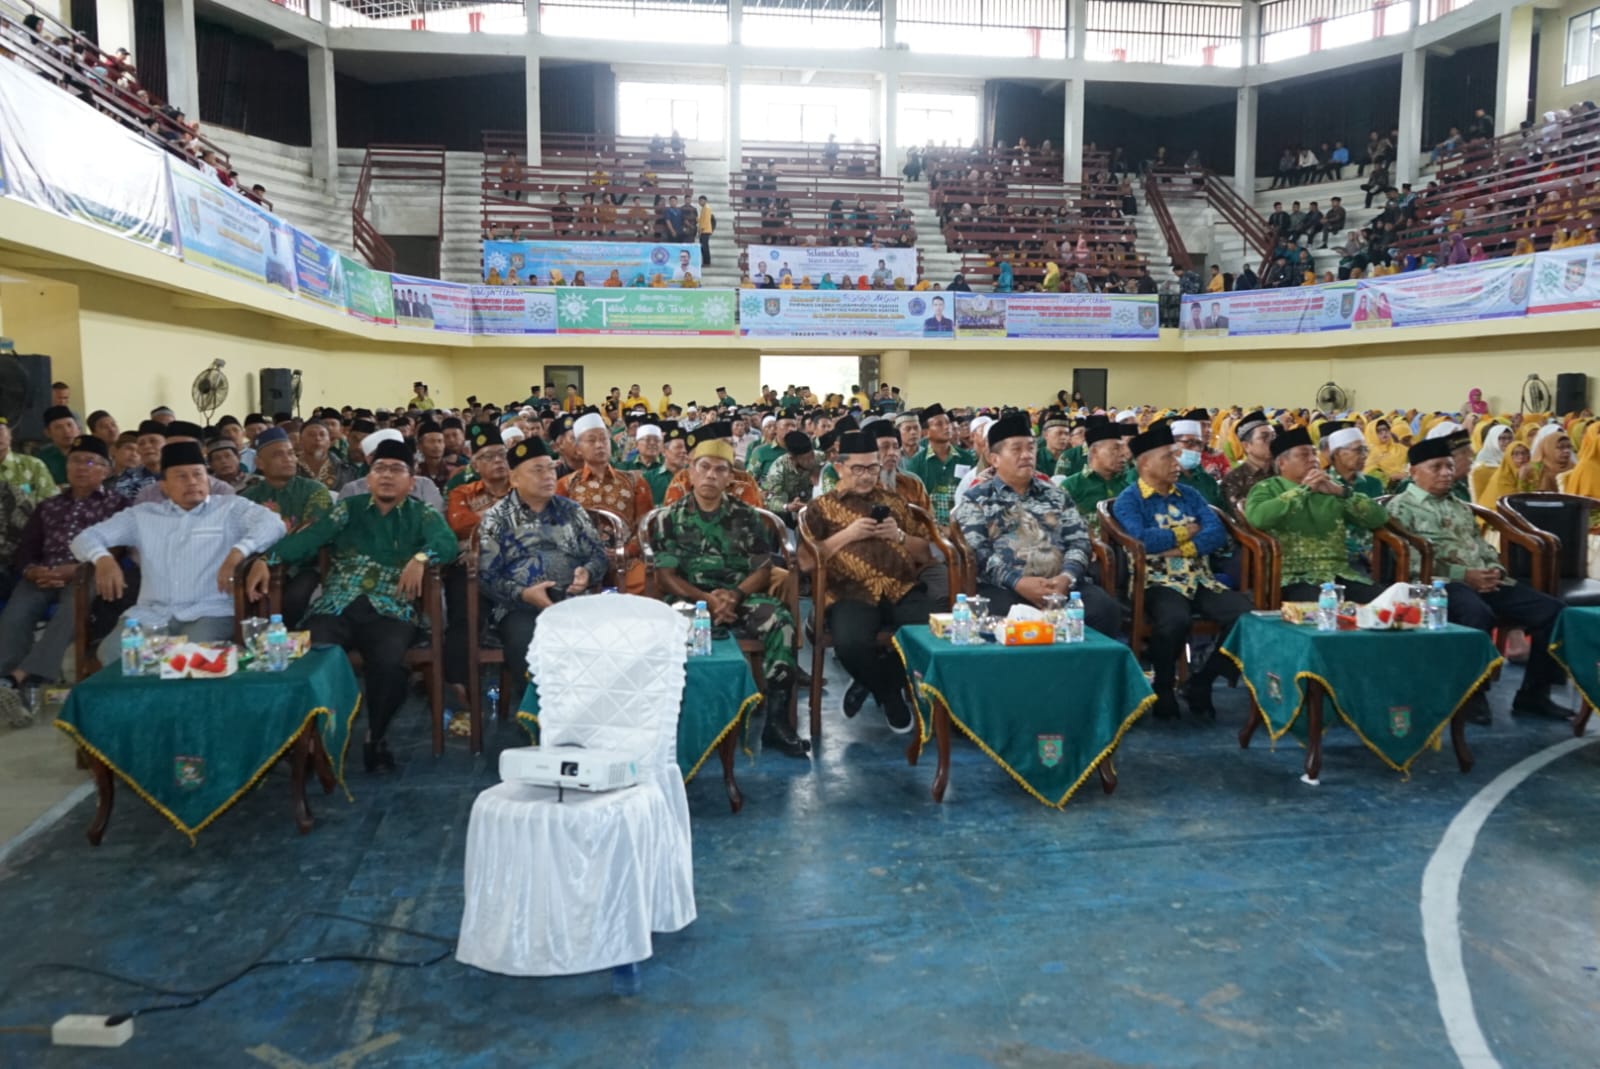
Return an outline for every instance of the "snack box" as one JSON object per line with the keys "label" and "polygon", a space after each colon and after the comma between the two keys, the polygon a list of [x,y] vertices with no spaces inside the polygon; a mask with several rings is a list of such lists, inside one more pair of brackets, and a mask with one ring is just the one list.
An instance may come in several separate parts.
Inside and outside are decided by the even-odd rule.
{"label": "snack box", "polygon": [[233,675],[238,669],[237,649],[230,644],[207,644],[185,643],[164,655],[161,663],[160,678],[165,679],[204,678],[208,679],[223,678]]}
{"label": "snack box", "polygon": [[[1280,616],[1286,622],[1297,625],[1310,625],[1315,623],[1318,607],[1315,602],[1286,602],[1281,605]],[[1349,603],[1341,607],[1337,620],[1338,630],[1353,630],[1357,628],[1357,617]]]}
{"label": "snack box", "polygon": [[941,640],[948,638],[953,621],[952,614],[947,612],[930,614],[928,624],[933,636]]}
{"label": "snack box", "polygon": [[1000,640],[1005,645],[1010,646],[1054,644],[1054,627],[1046,621],[1005,621]]}

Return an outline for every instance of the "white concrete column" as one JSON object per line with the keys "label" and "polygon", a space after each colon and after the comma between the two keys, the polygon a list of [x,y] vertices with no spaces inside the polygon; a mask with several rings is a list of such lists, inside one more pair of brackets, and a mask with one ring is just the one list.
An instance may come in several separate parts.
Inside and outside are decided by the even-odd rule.
{"label": "white concrete column", "polygon": [[1415,29],[1421,22],[1421,6],[1424,0],[1408,0],[1406,7],[1407,29]]}
{"label": "white concrete column", "polygon": [[1241,0],[1241,68],[1248,68],[1259,65],[1261,25],[1259,0]]}
{"label": "white concrete column", "polygon": [[[1528,116],[1531,55],[1536,9],[1530,5],[1503,10],[1500,14],[1496,92],[1492,107],[1496,135],[1514,132]],[[1471,107],[1486,106],[1477,102],[1469,102]]]}
{"label": "white concrete column", "polygon": [[540,73],[540,58],[534,37],[531,33],[528,37],[529,47],[525,63],[526,149],[526,165],[531,168],[542,166],[542,127]]}
{"label": "white concrete column", "polygon": [[881,48],[893,50],[896,46],[897,22],[897,0],[881,0]]}
{"label": "white concrete column", "polygon": [[164,39],[167,67],[167,101],[181,109],[191,121],[200,117],[194,0],[163,0],[164,12]]}
{"label": "white concrete column", "polygon": [[1086,0],[1068,0],[1068,28],[1069,42],[1068,55],[1070,59],[1083,60],[1086,49]]}
{"label": "white concrete column", "polygon": [[725,140],[730,177],[742,175],[744,170],[741,164],[742,148],[742,67],[730,66],[727,70],[725,89],[725,106],[724,111],[726,127]]}
{"label": "white concrete column", "polygon": [[1392,181],[1395,186],[1417,180],[1421,150],[1425,64],[1426,54],[1424,49],[1411,49],[1401,54],[1401,84],[1399,106],[1398,143],[1395,147],[1396,163]]}
{"label": "white concrete column", "polygon": [[334,54],[330,48],[312,45],[307,48],[310,112],[310,127],[312,147],[311,165],[313,178],[322,180],[330,195],[338,192],[338,149]]}
{"label": "white concrete column", "polygon": [[331,0],[309,0],[308,7],[308,12],[311,17],[326,27],[331,25]]}
{"label": "white concrete column", "polygon": [[743,45],[742,30],[743,0],[728,0],[728,17],[729,43],[736,45]]}
{"label": "white concrete column", "polygon": [[880,138],[880,160],[882,177],[893,178],[899,174],[898,152],[898,72],[889,71],[882,74]]}
{"label": "white concrete column", "polygon": [[1236,90],[1236,115],[1233,183],[1237,192],[1248,203],[1253,204],[1256,185],[1258,88],[1254,86],[1243,86]]}
{"label": "white concrete column", "polygon": [[1064,169],[1063,180],[1068,183],[1082,182],[1084,146],[1084,118],[1086,81],[1082,78],[1073,78],[1064,81],[1064,116],[1063,139]]}
{"label": "white concrete column", "polygon": [[108,54],[114,54],[118,48],[126,48],[136,64],[138,59],[135,43],[133,0],[96,0],[97,43],[101,51]]}

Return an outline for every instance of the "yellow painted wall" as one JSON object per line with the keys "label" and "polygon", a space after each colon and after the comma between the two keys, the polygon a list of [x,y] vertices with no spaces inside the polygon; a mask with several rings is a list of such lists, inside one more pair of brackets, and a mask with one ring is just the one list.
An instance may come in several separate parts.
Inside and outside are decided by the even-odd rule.
{"label": "yellow painted wall", "polygon": [[1535,88],[1535,116],[1587,100],[1600,98],[1600,72],[1592,72],[1598,76],[1570,85],[1563,85],[1568,24],[1571,18],[1597,6],[1595,0],[1565,0],[1560,7],[1538,12],[1540,43]]}
{"label": "yellow painted wall", "polygon": [[52,356],[51,381],[64,381],[72,388],[75,409],[83,397],[83,378],[79,359],[80,345],[80,319],[76,287],[44,279],[23,280],[0,282],[0,333],[15,342],[15,351],[21,354],[44,354]]}

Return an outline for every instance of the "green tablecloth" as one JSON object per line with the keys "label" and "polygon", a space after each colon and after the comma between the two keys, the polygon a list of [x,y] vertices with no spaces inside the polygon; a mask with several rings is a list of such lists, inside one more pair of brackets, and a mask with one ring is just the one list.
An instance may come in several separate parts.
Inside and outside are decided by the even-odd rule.
{"label": "green tablecloth", "polygon": [[152,676],[123,678],[119,663],[110,665],[72,689],[55,725],[84,747],[191,840],[261,780],[307,725],[314,720],[342,784],[345,752],[360,701],[359,685],[342,649],[313,649],[280,672],[240,671],[228,678],[167,680]]}
{"label": "green tablecloth", "polygon": [[1151,688],[1128,647],[1089,630],[1082,644],[1010,647],[987,643],[961,647],[935,637],[925,624],[899,628],[893,642],[916,686],[918,726],[926,742],[931,730],[931,698],[944,703],[954,724],[1041,803],[1061,808],[1110,753],[1128,729],[1155,702]]}
{"label": "green tablecloth", "polygon": [[[1451,717],[1502,662],[1487,634],[1452,624],[1441,630],[1319,632],[1314,626],[1288,624],[1276,616],[1244,615],[1223,643],[1222,652],[1239,666],[1274,742],[1292,730],[1304,740],[1308,722],[1302,715],[1310,680],[1321,682],[1336,713],[1374,753],[1395,770],[1405,772],[1423,750],[1436,743]],[[1325,731],[1334,718],[1324,715]]]}
{"label": "green tablecloth", "polygon": [[[687,783],[731,731],[735,730],[762,699],[747,661],[733,638],[714,641],[710,656],[687,658],[685,688],[678,722],[677,743],[677,761]],[[536,743],[539,705],[536,688],[530,684],[526,689],[516,718]]]}
{"label": "green tablecloth", "polygon": [[1552,655],[1565,669],[1590,709],[1600,711],[1600,607],[1568,607],[1560,615],[1552,632],[1550,647]]}

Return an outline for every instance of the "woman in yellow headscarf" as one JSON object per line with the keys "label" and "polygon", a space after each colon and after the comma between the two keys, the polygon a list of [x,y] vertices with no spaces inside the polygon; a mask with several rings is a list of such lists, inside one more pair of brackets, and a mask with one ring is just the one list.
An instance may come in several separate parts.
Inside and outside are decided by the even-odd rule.
{"label": "woman in yellow headscarf", "polygon": [[1393,434],[1391,421],[1387,418],[1380,418],[1369,423],[1364,432],[1369,448],[1365,472],[1376,476],[1387,485],[1405,478],[1409,468],[1406,446]]}
{"label": "woman in yellow headscarf", "polygon": [[1558,492],[1558,478],[1573,467],[1573,447],[1571,438],[1557,425],[1548,425],[1536,436],[1532,450],[1532,467],[1536,480],[1535,489],[1542,492]]}
{"label": "woman in yellow headscarf", "polygon": [[1058,264],[1051,262],[1046,264],[1046,271],[1040,288],[1042,292],[1061,292],[1063,288],[1061,273]]}
{"label": "woman in yellow headscarf", "polygon": [[1499,466],[1492,474],[1481,492],[1477,496],[1476,503],[1487,509],[1494,509],[1499,499],[1506,494],[1529,492],[1537,488],[1537,477],[1532,469],[1530,448],[1524,443],[1515,441],[1506,450]]}

